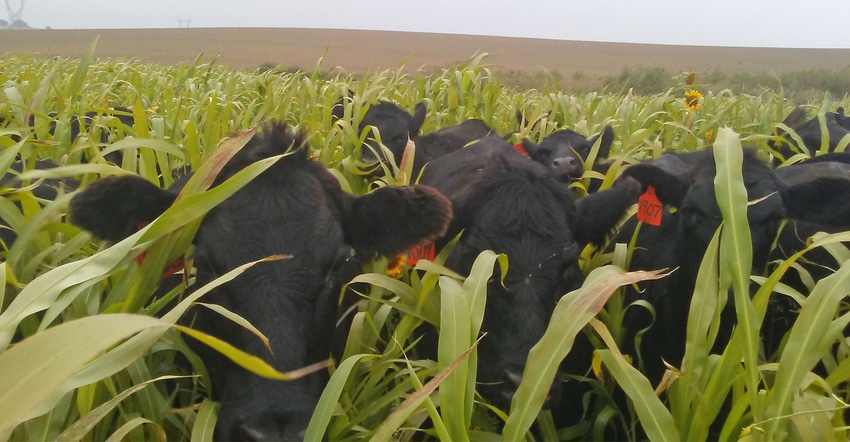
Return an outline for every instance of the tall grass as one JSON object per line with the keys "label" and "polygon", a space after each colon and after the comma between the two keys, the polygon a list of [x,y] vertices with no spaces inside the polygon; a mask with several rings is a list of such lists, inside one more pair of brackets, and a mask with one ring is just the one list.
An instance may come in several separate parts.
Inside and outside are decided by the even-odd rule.
{"label": "tall grass", "polygon": [[[600,92],[566,93],[553,78],[547,87],[527,90],[507,85],[483,55],[457,66],[430,74],[384,71],[362,76],[328,76],[319,63],[309,71],[234,72],[207,63],[165,66],[95,59],[94,46],[79,60],[30,56],[0,56],[0,166],[6,171],[17,156],[28,166],[18,178],[23,190],[4,185],[0,217],[18,233],[18,240],[0,252],[0,373],[0,436],[17,440],[94,439],[208,439],[215,422],[215,404],[206,397],[208,383],[202,362],[191,354],[173,324],[194,299],[184,300],[176,310],[162,310],[169,299],[183,296],[194,282],[189,275],[181,286],[155,300],[160,268],[189,249],[193,232],[204,213],[268,165],[263,162],[216,189],[205,191],[218,160],[241,147],[251,132],[227,138],[271,118],[287,120],[309,134],[313,154],[354,194],[369,192],[371,184],[355,166],[361,137],[356,128],[370,102],[389,99],[410,110],[423,99],[430,109],[422,132],[430,132],[472,118],[481,118],[502,134],[539,139],[564,126],[589,136],[612,124],[616,134],[607,186],[624,166],[671,150],[689,151],[713,144],[719,153],[716,189],[725,221],[705,255],[689,316],[686,356],[662,387],[651,385],[636,367],[636,356],[620,353],[622,296],[616,287],[659,275],[624,271],[629,245],[620,245],[612,255],[586,249],[582,266],[588,278],[582,288],[561,298],[546,335],[529,357],[528,369],[510,410],[498,410],[475,394],[476,343],[486,294],[482,287],[497,266],[510,266],[510,258],[484,252],[469,275],[459,275],[441,265],[447,252],[397,279],[386,275],[385,259],[367,265],[356,281],[362,298],[352,316],[344,356],[331,367],[332,375],[308,430],[308,438],[349,439],[588,439],[618,426],[631,438],[674,439],[790,438],[847,439],[843,411],[850,371],[845,294],[850,291],[846,264],[815,285],[810,295],[793,297],[800,305],[800,316],[775,355],[763,354],[757,336],[769,301],[788,292],[778,284],[779,276],[801,258],[795,256],[758,280],[762,287],[750,298],[748,269],[727,264],[747,261],[748,236],[739,166],[741,143],[765,149],[777,125],[793,107],[782,88],[745,90],[684,84],[684,76],[654,73],[666,86],[649,94],[626,84]],[[187,169],[201,171],[177,204],[145,230],[109,248],[63,220],[70,191],[52,202],[37,200],[26,186],[43,178],[75,177],[85,184],[105,175],[132,172],[164,187]],[[567,356],[577,334],[586,334],[597,347],[596,368],[587,367],[588,409],[578,424],[560,429],[541,406],[560,359]],[[135,129],[126,128],[104,116],[72,143],[69,126],[73,116],[117,105],[132,106]],[[739,323],[722,354],[711,353],[727,288],[731,286]],[[440,330],[437,362],[421,358],[416,346],[423,324]],[[843,264],[850,256],[841,243],[848,234],[817,236],[811,247],[825,247]],[[822,93],[815,101],[798,102],[817,112],[850,104]],[[705,94],[698,109],[686,106],[683,93],[693,87]],[[105,148],[124,152],[122,165],[110,165],[97,153]],[[351,94],[342,120],[334,121],[330,111],[339,98]],[[174,358],[187,354],[197,374],[177,372]],[[49,171],[33,171],[35,159],[50,159],[61,166]],[[619,388],[631,399],[624,408],[610,397]],[[520,127],[513,115],[520,109],[531,124]],[[132,258],[147,250],[144,266],[135,266]],[[110,141],[102,146],[100,133],[108,133]],[[248,365],[251,358],[233,353]],[[193,298],[205,291],[193,288]]]}

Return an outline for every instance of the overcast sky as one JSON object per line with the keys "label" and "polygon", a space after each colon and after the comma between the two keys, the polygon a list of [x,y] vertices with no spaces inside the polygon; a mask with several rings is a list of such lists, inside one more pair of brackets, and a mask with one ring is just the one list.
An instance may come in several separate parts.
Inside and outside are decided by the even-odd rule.
{"label": "overcast sky", "polygon": [[[704,1],[634,0],[473,0],[347,0],[99,0],[26,0],[22,17],[31,27],[64,29],[210,27],[241,27],[330,28],[452,33],[573,40],[723,46],[850,48],[850,0],[722,0]],[[0,18],[7,19],[7,11],[0,9]],[[10,0],[14,6],[21,0]]]}

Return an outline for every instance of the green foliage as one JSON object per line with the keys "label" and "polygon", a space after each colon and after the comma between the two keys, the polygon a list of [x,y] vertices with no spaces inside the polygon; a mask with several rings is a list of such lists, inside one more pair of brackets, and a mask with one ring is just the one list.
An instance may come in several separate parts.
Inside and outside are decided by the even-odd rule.
{"label": "green foliage", "polygon": [[[639,373],[639,356],[621,354],[623,302],[617,287],[658,275],[623,271],[631,251],[625,243],[606,255],[590,248],[584,254],[585,285],[561,298],[545,336],[529,356],[528,369],[510,410],[499,410],[475,395],[476,349],[488,280],[498,264],[504,271],[511,258],[483,252],[467,276],[442,267],[447,251],[396,278],[386,276],[386,259],[367,264],[355,285],[364,288],[352,317],[343,358],[331,367],[332,375],[308,429],[308,439],[396,439],[493,440],[600,438],[613,428],[630,438],[703,440],[708,438],[847,439],[843,410],[849,395],[850,351],[844,330],[849,320],[845,296],[849,292],[847,234],[817,235],[809,247],[761,277],[749,277],[749,256],[746,199],[740,175],[740,144],[755,146],[768,159],[768,142],[796,102],[817,113],[848,105],[846,73],[808,72],[754,76],[717,72],[702,73],[693,85],[658,68],[631,68],[600,82],[585,75],[543,74],[538,86],[518,86],[510,75],[486,64],[486,53],[436,73],[405,73],[405,67],[360,76],[328,73],[319,62],[311,71],[265,66],[253,72],[238,72],[196,62],[174,67],[94,58],[94,43],[81,60],[25,55],[0,56],[0,169],[6,170],[18,156],[26,170],[0,188],[0,218],[18,234],[16,243],[0,248],[0,373],[1,436],[17,440],[92,439],[208,440],[215,425],[216,404],[208,399],[204,365],[190,352],[173,326],[187,308],[215,308],[225,317],[250,328],[244,319],[198,300],[214,286],[235,277],[244,267],[183,298],[194,279],[188,274],[183,285],[154,300],[162,267],[187,252],[202,215],[277,159],[260,162],[212,190],[207,190],[220,165],[249,139],[256,124],[271,118],[289,121],[308,134],[313,155],[338,178],[344,189],[359,194],[397,181],[370,183],[356,166],[362,137],[356,130],[369,103],[389,99],[410,110],[421,100],[429,105],[423,133],[478,117],[514,141],[527,136],[537,141],[563,127],[591,136],[612,124],[616,137],[604,186],[609,187],[626,166],[669,150],[691,151],[715,144],[719,172],[715,186],[725,221],[705,254],[690,307],[685,358],[657,387]],[[61,192],[55,201],[39,201],[28,187],[42,179],[73,177],[86,184],[106,174],[133,173],[165,187],[188,169],[198,171],[176,204],[155,222],[123,242],[107,247],[65,221],[64,210],[74,191]],[[573,339],[582,332],[596,345],[598,366],[581,379],[593,388],[584,398],[567,398],[587,404],[581,423],[556,429],[556,419],[540,409],[561,357],[569,357]],[[779,277],[813,248],[828,250],[842,264],[829,278],[812,282],[808,298],[780,284]],[[769,301],[785,296],[800,304],[800,315],[776,354],[764,354],[758,339]],[[121,105],[133,108],[134,130],[103,114],[77,140],[70,140],[71,120],[80,114]],[[730,286],[739,322],[721,354],[711,352]],[[440,330],[437,362],[420,358],[416,346],[421,325]],[[229,344],[210,340],[211,344],[259,372],[268,369]],[[197,375],[176,372],[174,361],[180,352],[189,358]],[[348,95],[341,121],[330,116],[335,102]],[[698,106],[688,106],[684,94],[692,88],[702,93]],[[60,167],[35,171],[36,159],[51,159]],[[575,186],[579,196],[595,175],[589,170]],[[124,163],[112,166],[103,155],[121,150]],[[626,406],[611,399],[620,389],[630,398]],[[147,256],[141,268],[132,262],[144,250]],[[751,298],[749,286],[754,280],[762,286]],[[515,121],[517,109],[523,112],[527,125]],[[301,373],[266,373],[283,378]],[[170,299],[184,300],[168,310]]]}

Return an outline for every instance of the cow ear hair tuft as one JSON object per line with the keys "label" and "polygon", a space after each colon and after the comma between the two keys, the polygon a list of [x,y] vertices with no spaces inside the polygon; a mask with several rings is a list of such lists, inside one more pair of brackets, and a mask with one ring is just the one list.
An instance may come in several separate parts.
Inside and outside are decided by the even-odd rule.
{"label": "cow ear hair tuft", "polygon": [[631,166],[625,170],[621,176],[620,180],[629,177],[634,179],[641,184],[641,193],[646,192],[649,186],[653,186],[656,195],[663,204],[678,207],[682,202],[688,190],[688,185],[675,175],[666,171],[660,167],[652,164],[643,163]]}
{"label": "cow ear hair tuft", "polygon": [[419,185],[406,187],[384,187],[362,196],[353,199],[344,218],[344,225],[347,240],[362,260],[369,260],[379,256],[386,256],[401,253],[421,243],[434,240],[444,235],[452,218],[452,209],[451,202],[437,190],[428,186]]}
{"label": "cow ear hair tuft", "polygon": [[608,125],[607,124],[601,133],[589,140],[588,140],[590,145],[593,146],[597,140],[601,137],[600,147],[598,151],[597,158],[603,159],[608,157],[615,138],[615,134],[612,126]]}
{"label": "cow ear hair tuft", "polygon": [[160,188],[146,180],[134,175],[124,175],[104,178],[93,182],[71,199],[68,212],[70,222],[90,232],[101,239],[117,242],[131,235],[137,230],[140,223],[150,222],[160,215],[174,202],[176,195]]}
{"label": "cow ear hair tuft", "polygon": [[[795,129],[799,128],[806,120],[806,112],[803,107],[797,106],[783,121],[783,123],[790,128]],[[780,129],[777,131],[777,135],[781,135],[785,133],[785,131]]]}
{"label": "cow ear hair tuft", "polygon": [[333,105],[331,115],[332,113],[332,121],[336,121],[344,118],[345,104],[346,99],[349,101],[353,101],[354,97],[354,93],[352,90],[348,90],[347,96],[340,97],[340,99]]}

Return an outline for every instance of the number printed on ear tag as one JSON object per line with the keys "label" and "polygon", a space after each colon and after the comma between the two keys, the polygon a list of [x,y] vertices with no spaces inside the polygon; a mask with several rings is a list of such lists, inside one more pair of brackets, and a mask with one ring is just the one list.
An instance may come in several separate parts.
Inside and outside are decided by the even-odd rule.
{"label": "number printed on ear tag", "polygon": [[663,205],[656,196],[654,187],[650,185],[644,194],[639,197],[637,216],[638,220],[654,226],[659,226],[661,223]]}

